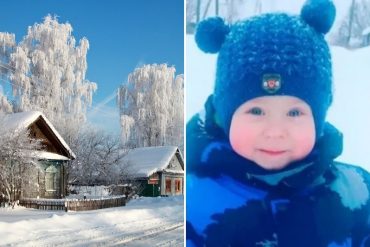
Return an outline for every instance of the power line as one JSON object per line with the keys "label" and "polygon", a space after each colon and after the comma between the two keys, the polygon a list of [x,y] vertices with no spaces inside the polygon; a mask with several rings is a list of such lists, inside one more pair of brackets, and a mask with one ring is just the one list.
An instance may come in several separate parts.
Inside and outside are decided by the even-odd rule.
{"label": "power line", "polygon": [[0,63],[0,67],[4,67],[3,68],[11,70],[13,72],[17,71],[16,70],[15,67],[11,66],[7,64],[5,64],[1,62]]}
{"label": "power line", "polygon": [[[14,73],[16,72],[15,68],[12,66],[5,64],[1,62],[0,63],[0,67],[7,69]],[[1,78],[0,79],[1,80],[12,85],[16,87],[21,88],[25,91],[27,90],[23,87],[19,85],[13,83],[9,81],[5,80]],[[26,74],[25,77],[29,78],[31,81],[31,77],[30,79]],[[7,67],[8,66],[10,67]]]}
{"label": "power line", "polygon": [[119,111],[116,112],[118,113],[117,115],[112,113],[102,110],[98,108],[94,107],[88,114],[90,114],[94,116],[96,113],[97,112],[98,112],[106,116],[115,117],[119,116]]}
{"label": "power line", "polygon": [[25,90],[22,86],[18,85],[15,84],[9,81],[2,78],[0,78],[0,80],[6,83],[13,85],[13,86],[23,88],[21,89]]}

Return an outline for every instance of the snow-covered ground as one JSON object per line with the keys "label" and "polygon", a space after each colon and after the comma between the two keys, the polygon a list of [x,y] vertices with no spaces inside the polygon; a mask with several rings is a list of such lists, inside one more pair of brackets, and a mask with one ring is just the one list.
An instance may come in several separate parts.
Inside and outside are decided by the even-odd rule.
{"label": "snow-covered ground", "polygon": [[[370,135],[370,83],[368,75],[370,62],[370,47],[351,51],[338,47],[331,47],[333,63],[334,89],[334,101],[328,113],[327,120],[337,127],[344,135],[344,150],[341,156],[337,160],[354,164],[359,165],[370,171],[369,143]],[[217,55],[206,54],[200,51],[195,44],[193,35],[187,35],[186,56],[187,60],[186,67],[186,119],[188,120],[196,113],[203,109],[203,105],[207,97],[212,93],[215,73],[215,67]]]}
{"label": "snow-covered ground", "polygon": [[121,207],[80,212],[44,211],[19,207],[13,210],[9,209],[0,208],[0,246],[139,246],[184,246],[184,203],[183,196],[173,196],[175,197],[141,198],[131,200],[125,207]]}
{"label": "snow-covered ground", "polygon": [[71,199],[75,198],[80,199],[84,198],[84,196],[89,199],[95,199],[100,198],[109,197],[110,193],[110,191],[109,186],[69,186],[69,191],[72,191],[76,194],[71,194],[66,198]]}

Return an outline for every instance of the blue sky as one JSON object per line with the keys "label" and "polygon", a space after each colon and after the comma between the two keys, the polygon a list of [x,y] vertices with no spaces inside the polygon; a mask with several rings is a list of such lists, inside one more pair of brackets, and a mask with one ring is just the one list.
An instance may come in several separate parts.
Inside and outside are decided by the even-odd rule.
{"label": "blue sky", "polygon": [[37,22],[41,23],[47,14],[56,15],[60,23],[69,22],[73,28],[73,35],[78,42],[83,36],[89,40],[90,46],[87,57],[88,67],[86,79],[98,83],[98,89],[93,98],[93,107],[88,113],[88,120],[109,131],[119,134],[119,118],[114,96],[119,85],[126,81],[128,74],[141,65],[155,63],[166,63],[176,68],[176,74],[184,74],[184,2],[180,0],[104,0],[77,1],[73,0],[13,0],[1,2],[2,12],[0,16],[0,32],[15,33],[18,43],[26,33],[28,27]]}

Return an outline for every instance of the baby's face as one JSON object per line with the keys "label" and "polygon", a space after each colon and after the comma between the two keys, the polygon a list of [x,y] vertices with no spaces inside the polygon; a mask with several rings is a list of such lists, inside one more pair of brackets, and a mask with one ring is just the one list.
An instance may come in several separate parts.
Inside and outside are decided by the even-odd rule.
{"label": "baby's face", "polygon": [[315,125],[310,106],[298,98],[290,96],[265,96],[250,100],[241,105],[234,113],[232,119],[229,136],[231,145],[236,153],[248,159],[253,161],[265,169],[270,170],[277,170],[285,167],[292,162],[302,159],[308,155],[313,148],[315,141]]}

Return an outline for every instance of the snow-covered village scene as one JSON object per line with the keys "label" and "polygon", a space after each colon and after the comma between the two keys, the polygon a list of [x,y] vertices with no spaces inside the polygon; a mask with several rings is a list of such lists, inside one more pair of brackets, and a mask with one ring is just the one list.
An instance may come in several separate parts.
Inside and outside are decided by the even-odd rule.
{"label": "snow-covered village scene", "polygon": [[184,1],[161,0],[157,1],[65,1],[17,0],[2,3],[3,13],[0,18],[0,246],[184,246],[184,241],[184,26]]}
{"label": "snow-covered village scene", "polygon": [[[370,85],[367,79],[370,62],[370,0],[333,0],[336,8],[336,18],[332,29],[326,36],[331,49],[333,64],[333,78],[334,88],[333,103],[328,112],[327,121],[336,126],[344,134],[343,145],[343,153],[337,160],[358,165],[370,171],[370,161],[368,147],[368,140],[370,136]],[[186,122],[195,114],[204,111],[204,105],[209,95],[213,92],[217,54],[206,54],[197,47],[194,37],[194,28],[198,22],[207,17],[218,15],[223,17],[228,22],[233,23],[238,20],[263,13],[276,12],[282,11],[298,15],[305,1],[301,0],[292,1],[288,0],[256,0],[206,1],[188,0],[186,6],[186,72],[185,94],[186,98]]]}

